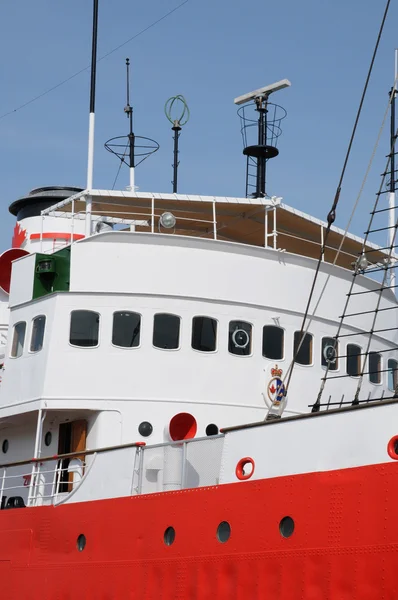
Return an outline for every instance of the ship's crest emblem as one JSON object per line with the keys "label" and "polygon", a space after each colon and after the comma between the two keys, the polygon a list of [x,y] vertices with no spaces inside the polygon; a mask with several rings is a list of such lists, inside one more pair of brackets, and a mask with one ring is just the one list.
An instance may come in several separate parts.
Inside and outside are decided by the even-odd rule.
{"label": "ship's crest emblem", "polygon": [[275,365],[275,367],[271,368],[271,375],[272,377],[267,386],[267,391],[268,397],[273,405],[279,405],[283,399],[285,395],[285,387],[281,378],[284,371],[277,366],[279,365]]}

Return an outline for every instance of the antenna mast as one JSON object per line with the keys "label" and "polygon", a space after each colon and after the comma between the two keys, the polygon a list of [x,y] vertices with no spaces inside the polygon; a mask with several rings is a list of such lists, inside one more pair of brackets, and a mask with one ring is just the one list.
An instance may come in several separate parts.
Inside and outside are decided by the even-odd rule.
{"label": "antenna mast", "polygon": [[[397,241],[393,239],[396,235],[395,223],[396,225],[395,204],[395,192],[396,188],[395,165],[395,149],[396,135],[395,112],[395,102],[397,94],[398,60],[398,49],[395,49],[395,56],[394,83],[389,93],[391,98],[390,117],[390,172],[389,195],[389,233],[388,240],[389,246],[397,245]],[[395,269],[390,269],[390,286],[394,291],[395,281]]]}
{"label": "antenna mast", "polygon": [[[241,130],[244,146],[243,154],[247,157],[246,188],[246,196],[260,198],[266,196],[266,164],[268,160],[277,156],[279,152],[276,146],[277,140],[281,133],[280,122],[288,113],[281,107],[268,101],[271,93],[290,86],[290,82],[285,79],[234,99],[235,104],[242,105],[238,110],[238,114],[241,120]],[[250,101],[254,101],[255,110],[258,114],[257,119],[249,113],[253,105],[246,106]],[[257,134],[252,143],[248,143],[248,134],[255,132],[257,129]],[[249,195],[249,187],[256,189]],[[253,177],[256,184],[251,183]]]}
{"label": "antenna mast", "polygon": [[[181,94],[168,99],[165,105],[165,113],[167,118],[172,124],[172,130],[174,134],[173,169],[173,179],[172,183],[173,187],[173,193],[177,193],[178,185],[178,170],[179,162],[178,158],[179,150],[179,139],[182,126],[188,122],[190,115],[189,109],[185,99]],[[180,116],[177,118],[173,118],[172,113],[173,107],[175,103],[180,103]]]}
{"label": "antenna mast", "polygon": [[[133,108],[130,104],[130,60],[126,57],[126,92],[127,100],[124,111],[129,121],[129,131],[128,135],[115,137],[108,140],[104,145],[106,149],[113,154],[123,163],[129,167],[129,185],[128,189],[133,193],[135,190],[135,169],[145,160],[159,149],[159,144],[154,140],[150,138],[135,135],[133,131]],[[114,184],[116,183],[116,178]]]}
{"label": "antenna mast", "polygon": [[135,166],[135,157],[134,153],[135,137],[133,131],[133,109],[129,102],[130,98],[130,84],[129,71],[130,63],[129,58],[126,58],[126,68],[127,90],[127,102],[124,110],[129,120],[129,132],[128,136],[129,144],[129,171],[130,177],[129,182],[131,191],[134,191],[135,185],[135,178],[134,174]]}
{"label": "antenna mast", "polygon": [[[93,17],[92,40],[91,74],[90,91],[90,105],[89,124],[88,149],[87,185],[86,186],[87,190],[91,191],[93,187],[93,175],[94,153],[94,139],[95,117],[95,98],[96,76],[97,48],[98,16],[98,0],[93,0]],[[89,194],[86,198],[86,215],[85,228],[86,238],[91,235],[92,198]]]}

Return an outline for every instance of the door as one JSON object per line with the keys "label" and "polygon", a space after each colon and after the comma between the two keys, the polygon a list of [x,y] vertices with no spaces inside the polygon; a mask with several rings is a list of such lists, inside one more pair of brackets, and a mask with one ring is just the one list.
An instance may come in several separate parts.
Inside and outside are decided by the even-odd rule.
{"label": "door", "polygon": [[83,452],[72,459],[68,458],[62,460],[60,465],[62,469],[59,480],[59,493],[69,492],[73,489],[74,471],[68,470],[71,460],[76,464],[76,459],[78,459],[83,463],[85,458],[84,451],[86,449],[87,427],[87,420],[77,420],[71,422],[61,423],[59,427],[59,435],[58,454],[66,454],[78,452]]}

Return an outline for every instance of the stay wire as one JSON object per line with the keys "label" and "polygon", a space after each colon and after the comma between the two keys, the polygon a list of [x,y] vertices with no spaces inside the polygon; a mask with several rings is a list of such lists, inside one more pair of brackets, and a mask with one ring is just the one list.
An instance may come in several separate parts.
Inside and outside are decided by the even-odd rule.
{"label": "stay wire", "polygon": [[[0,115],[0,120],[1,120],[19,111],[40,99],[64,85],[86,71],[89,70],[91,65],[88,65],[60,82],[22,104],[14,109],[11,110]],[[184,0],[184,1],[155,21],[131,37],[108,52],[102,56],[97,60],[97,64],[140,36],[167,18],[183,6],[189,2],[189,0]]]}
{"label": "stay wire", "polygon": [[300,331],[300,337],[287,378],[285,389],[285,397],[287,394],[297,356],[304,340],[304,330],[313,296],[328,238],[330,233],[331,227],[335,220],[336,216],[336,211],[346,170],[352,147],[367,91],[374,64],[388,12],[391,0],[387,0],[381,24],[379,30],[370,65],[362,93],[360,102],[343,165],[332,206],[327,217],[327,227],[325,231],[324,238],[316,268]]}

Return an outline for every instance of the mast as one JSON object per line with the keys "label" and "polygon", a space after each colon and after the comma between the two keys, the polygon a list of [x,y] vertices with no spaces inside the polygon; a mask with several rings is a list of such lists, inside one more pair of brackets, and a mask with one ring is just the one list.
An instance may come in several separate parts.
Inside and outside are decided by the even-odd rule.
{"label": "mast", "polygon": [[135,137],[133,131],[133,109],[129,102],[130,95],[129,84],[130,79],[129,76],[129,69],[130,63],[129,58],[126,58],[126,66],[127,88],[127,101],[126,106],[124,110],[127,115],[129,119],[129,132],[128,136],[129,144],[129,181],[130,191],[134,192],[135,182],[135,153],[134,155]]}
{"label": "mast", "polygon": [[[395,101],[397,93],[398,61],[398,49],[395,49],[395,56],[394,83],[390,93],[391,98],[390,117],[390,174],[389,197],[389,234],[388,238],[389,246],[393,246],[397,244],[395,227],[396,220],[395,201],[396,180],[395,175],[395,139],[396,135],[395,112]],[[395,269],[390,269],[390,286],[394,291],[395,282],[396,278],[395,273]]]}
{"label": "mast", "polygon": [[[96,75],[97,49],[98,14],[98,0],[93,0],[93,16],[92,39],[91,75],[90,92],[90,104],[89,123],[88,146],[87,186],[86,186],[87,190],[91,191],[93,186],[93,174],[94,152],[94,137],[95,115],[95,97]],[[91,223],[92,199],[89,194],[86,198],[86,236],[91,235]]]}

